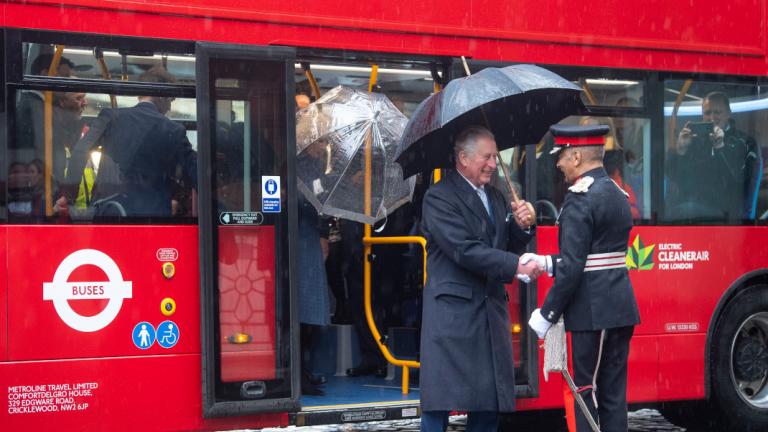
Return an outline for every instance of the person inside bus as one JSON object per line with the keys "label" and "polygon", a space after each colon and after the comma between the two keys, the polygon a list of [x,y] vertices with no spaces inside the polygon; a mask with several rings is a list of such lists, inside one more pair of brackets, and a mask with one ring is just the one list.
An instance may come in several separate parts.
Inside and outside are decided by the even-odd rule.
{"label": "person inside bus", "polygon": [[[624,161],[622,172],[625,183],[633,189],[636,199],[636,207],[641,214],[644,205],[643,200],[643,192],[644,188],[643,179],[644,150],[643,147],[643,121],[637,118],[618,116],[614,118],[615,136],[619,148],[623,149]],[[630,96],[625,96],[617,99],[616,106],[633,108],[642,106],[639,100]]]}
{"label": "person inside bus", "polygon": [[705,125],[688,122],[680,131],[674,148],[668,158],[667,169],[669,176],[669,199],[676,204],[669,209],[672,217],[701,217],[724,221],[735,221],[755,219],[757,197],[763,164],[760,150],[752,137],[737,129],[733,120],[728,96],[721,92],[710,92],[702,101],[702,119]]}
{"label": "person inside bus", "polygon": [[467,432],[496,431],[498,427],[498,413],[515,411],[515,373],[508,306],[504,285],[520,274],[534,280],[543,270],[533,261],[523,264],[518,258],[534,235],[535,213],[530,203],[509,203],[501,192],[489,184],[496,173],[497,148],[494,135],[485,127],[471,126],[460,132],[454,141],[455,170],[448,170],[443,179],[428,189],[423,199],[422,228],[427,241],[427,282],[424,290],[420,358],[420,397],[422,413],[421,430],[427,432],[446,431],[450,411],[468,412]]}
{"label": "person inside bus", "polygon": [[[43,160],[45,156],[44,143],[44,93],[36,90],[25,90],[19,93],[16,109],[17,124],[16,129],[16,138],[13,146],[19,153],[18,160],[27,162],[35,158]],[[47,76],[51,62],[54,58],[53,54],[41,54],[34,59],[29,69],[32,75]],[[60,56],[56,77],[70,77],[75,65],[70,59]],[[54,105],[54,118],[57,111]]]}
{"label": "person inside bus", "polygon": [[[104,216],[150,217],[170,217],[172,213],[172,180],[179,166],[182,177],[188,186],[195,187],[197,179],[197,155],[187,138],[184,126],[167,118],[174,98],[162,96],[140,96],[138,105],[128,108],[106,108],[102,110],[88,132],[75,146],[66,175],[65,194],[69,206],[73,202],[91,151],[101,146],[102,160],[106,155],[111,162],[110,167],[100,166],[93,190],[93,202],[97,214]],[[160,65],[148,69],[138,78],[141,82],[167,84],[175,82],[175,78]]]}
{"label": "person inside bus", "polygon": [[[53,103],[54,113],[53,117],[52,168],[53,177],[57,185],[64,183],[71,152],[75,145],[88,130],[88,126],[84,124],[82,117],[84,111],[88,103],[86,94],[82,92],[53,92]],[[79,212],[84,212],[90,200],[90,195],[95,179],[95,168],[93,162],[90,158],[84,170],[73,209],[66,209],[61,205],[65,203],[57,187],[56,194],[57,198],[54,207],[54,214],[62,214],[70,210],[75,210]]]}
{"label": "person inside bus", "polygon": [[7,190],[8,198],[8,213],[10,218],[20,217],[27,218],[33,214],[33,198],[30,177],[30,171],[26,163],[14,161],[9,164],[8,175]]}
{"label": "person inside bus", "polygon": [[[321,224],[319,216],[315,208],[300,192],[298,198],[299,258],[299,307],[301,362],[302,371],[301,378],[302,395],[323,395],[323,391],[318,387],[326,382],[326,377],[312,373],[311,356],[315,336],[320,328],[330,324],[331,304],[325,264],[327,249],[321,236]],[[325,152],[323,146],[316,145],[310,147],[305,154],[309,157],[301,159],[303,164],[321,165],[325,163]],[[297,111],[308,106],[312,102],[306,91],[299,86],[295,98]]]}
{"label": "person inside bus", "polygon": [[[636,194],[633,189],[624,179],[624,172],[626,149],[619,147],[616,136],[609,132],[609,136],[605,140],[603,164],[606,171],[612,180],[627,193],[633,220],[640,220],[640,212],[638,207]],[[582,126],[597,126],[603,124],[595,117],[588,116],[582,118],[579,123]],[[607,124],[609,128],[612,126]]]}

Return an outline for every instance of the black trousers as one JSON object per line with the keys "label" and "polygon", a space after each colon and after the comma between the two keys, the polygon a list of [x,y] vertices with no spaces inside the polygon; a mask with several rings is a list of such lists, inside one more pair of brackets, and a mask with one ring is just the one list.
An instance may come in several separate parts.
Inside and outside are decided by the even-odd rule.
{"label": "black trousers", "polygon": [[[634,325],[597,331],[572,331],[572,361],[574,372],[574,381],[591,413],[593,418],[599,424],[601,432],[626,432],[628,429],[626,392],[627,388],[627,365],[630,341],[634,331]],[[574,402],[577,432],[588,432],[592,430],[578,405]]]}

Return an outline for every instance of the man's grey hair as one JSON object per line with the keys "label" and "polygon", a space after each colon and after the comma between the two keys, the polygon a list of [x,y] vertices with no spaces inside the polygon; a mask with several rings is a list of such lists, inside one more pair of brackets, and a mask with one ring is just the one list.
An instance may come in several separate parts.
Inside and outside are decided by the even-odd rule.
{"label": "man's grey hair", "polygon": [[578,151],[581,153],[582,157],[585,162],[603,162],[605,151],[604,145],[599,146],[586,146],[570,147],[565,150]]}
{"label": "man's grey hair", "polygon": [[469,126],[461,131],[456,137],[454,141],[454,154],[457,161],[460,152],[463,152],[469,155],[473,155],[476,150],[476,146],[478,138],[485,137],[495,141],[495,138],[492,132],[483,126]]}

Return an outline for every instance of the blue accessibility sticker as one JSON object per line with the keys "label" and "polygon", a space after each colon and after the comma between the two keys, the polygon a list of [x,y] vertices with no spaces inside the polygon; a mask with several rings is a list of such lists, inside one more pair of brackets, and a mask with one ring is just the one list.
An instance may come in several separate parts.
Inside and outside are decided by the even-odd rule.
{"label": "blue accessibility sticker", "polygon": [[262,212],[267,213],[281,213],[280,181],[280,176],[262,176]]}
{"label": "blue accessibility sticker", "polygon": [[166,348],[171,348],[177,344],[180,335],[178,326],[172,321],[164,321],[158,325],[157,330],[157,342],[161,347]]}
{"label": "blue accessibility sticker", "polygon": [[156,333],[154,327],[150,323],[146,322],[139,322],[134,328],[132,334],[132,340],[136,347],[140,349],[145,350],[151,347],[155,343]]}

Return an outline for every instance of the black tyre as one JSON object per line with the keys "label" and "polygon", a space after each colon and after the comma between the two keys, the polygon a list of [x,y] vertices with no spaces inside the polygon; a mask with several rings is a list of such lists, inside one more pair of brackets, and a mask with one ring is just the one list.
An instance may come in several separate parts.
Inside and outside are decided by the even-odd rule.
{"label": "black tyre", "polygon": [[729,425],[733,430],[746,431],[768,431],[768,286],[760,285],[751,287],[740,293],[728,303],[718,321],[712,340],[711,351],[711,363],[712,405],[720,411],[720,415],[728,418],[722,423]]}

